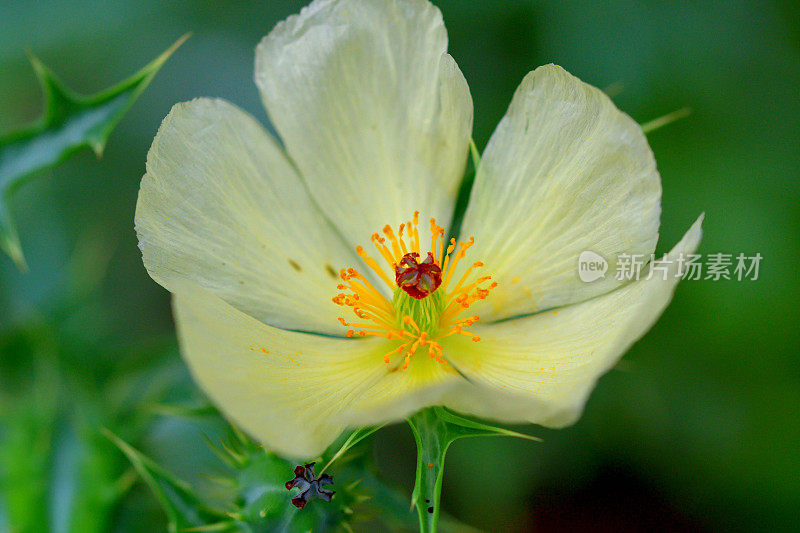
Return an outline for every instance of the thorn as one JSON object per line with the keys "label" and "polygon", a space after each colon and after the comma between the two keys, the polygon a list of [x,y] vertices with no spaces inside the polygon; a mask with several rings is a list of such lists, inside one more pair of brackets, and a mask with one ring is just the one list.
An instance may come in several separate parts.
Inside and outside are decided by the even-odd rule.
{"label": "thorn", "polygon": [[20,242],[18,234],[6,206],[3,202],[3,198],[0,198],[0,248],[6,252],[16,265],[21,272],[26,273],[29,271]]}
{"label": "thorn", "polygon": [[347,492],[352,492],[363,480],[363,478],[359,478],[347,486],[346,489]]}
{"label": "thorn", "polygon": [[691,108],[685,107],[645,123],[641,125],[642,131],[646,134],[663,127],[688,116],[691,114]]}
{"label": "thorn", "polygon": [[475,143],[474,139],[470,138],[470,153],[474,169],[477,170],[480,165],[481,160],[481,156]]}

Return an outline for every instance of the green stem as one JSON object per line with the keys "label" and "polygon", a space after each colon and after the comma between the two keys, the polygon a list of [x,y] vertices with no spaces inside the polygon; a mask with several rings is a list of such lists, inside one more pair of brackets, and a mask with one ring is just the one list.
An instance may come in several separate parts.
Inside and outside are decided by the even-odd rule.
{"label": "green stem", "polygon": [[437,415],[433,407],[419,412],[408,419],[417,445],[417,462],[415,486],[412,495],[412,504],[417,507],[420,524],[420,532],[425,533],[436,533],[439,520],[441,488],[443,476],[445,454],[450,443],[449,439],[442,438],[446,431],[446,424]]}
{"label": "green stem", "polygon": [[450,444],[456,440],[467,437],[510,436],[538,441],[538,438],[493,426],[459,415],[442,407],[434,406],[418,412],[408,419],[417,444],[417,465],[415,486],[412,495],[412,505],[416,505],[420,521],[420,531],[424,533],[436,533],[440,509],[440,498],[445,454]]}

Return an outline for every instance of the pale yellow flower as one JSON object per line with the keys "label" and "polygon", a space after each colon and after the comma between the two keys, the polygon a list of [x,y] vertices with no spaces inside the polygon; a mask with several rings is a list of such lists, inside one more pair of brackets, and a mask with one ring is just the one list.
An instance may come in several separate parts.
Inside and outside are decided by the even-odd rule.
{"label": "pale yellow flower", "polygon": [[[576,421],[594,384],[653,323],[668,303],[677,282],[674,262],[668,277],[622,283],[613,276],[614,258],[623,253],[651,255],[658,237],[661,186],[654,159],[639,125],[615,107],[606,95],[551,64],[526,75],[483,155],[462,225],[461,240],[472,245],[462,257],[457,245],[447,259],[447,234],[467,158],[472,124],[472,101],[465,79],[447,50],[447,38],[440,12],[425,0],[318,0],[267,34],[256,50],[256,83],[282,144],[246,113],[222,100],[202,99],[176,105],[162,124],[149,153],[136,211],[136,226],[145,266],[153,279],[173,293],[174,311],[182,352],[199,384],[230,418],[274,450],[289,456],[314,457],[346,428],[398,420],[427,405],[442,405],[479,417],[560,427]],[[578,255],[588,249],[611,261],[606,277],[587,284],[578,278]],[[670,254],[694,252],[701,235],[699,219]],[[414,251],[434,265],[397,273],[394,266]],[[437,289],[420,300],[394,284],[404,274],[410,291]]]}

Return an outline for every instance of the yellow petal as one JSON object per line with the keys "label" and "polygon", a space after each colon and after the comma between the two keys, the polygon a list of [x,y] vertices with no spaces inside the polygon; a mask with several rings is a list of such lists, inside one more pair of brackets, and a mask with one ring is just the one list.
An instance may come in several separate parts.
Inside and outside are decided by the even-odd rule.
{"label": "yellow petal", "polygon": [[[548,64],[527,75],[517,90],[505,117],[501,120],[482,157],[462,229],[462,237],[476,236],[476,244],[469,254],[486,263],[486,269],[499,284],[490,297],[473,307],[485,322],[578,302],[607,292],[619,284],[612,275],[587,285],[577,277],[578,256],[585,250],[593,251],[611,261],[620,253],[651,255],[658,237],[661,185],[653,156],[639,125],[619,110],[602,91],[584,83],[557,66]],[[612,261],[609,267],[613,274],[616,265]]]}
{"label": "yellow petal", "polygon": [[334,338],[289,331],[267,326],[239,311],[208,292],[182,284],[172,301],[182,353],[198,383],[227,416],[274,451],[289,457],[311,458],[323,451],[346,427],[341,415],[387,372],[382,357],[384,340],[375,338],[358,340]]}
{"label": "yellow petal", "polygon": [[375,337],[360,339],[342,339],[283,330],[265,325],[229,305],[209,292],[189,283],[179,283],[173,301],[174,312],[182,353],[196,380],[223,413],[269,448],[285,456],[306,459],[313,458],[325,449],[345,428],[396,421],[431,403],[435,403],[460,380],[454,372],[446,372],[441,365],[423,356],[415,359],[407,370],[397,370],[384,363],[383,355],[396,347],[398,343]]}
{"label": "yellow petal", "polygon": [[666,282],[660,272],[654,271],[652,279],[632,282],[611,292],[588,301],[559,309],[495,324],[470,327],[482,340],[476,343],[460,336],[449,341],[445,349],[450,361],[469,380],[445,399],[446,405],[463,412],[510,422],[531,422],[553,427],[568,425],[579,418],[586,401],[598,378],[614,365],[631,345],[649,330],[668,304],[679,280],[676,274],[679,254],[691,254],[697,249],[701,235],[702,215],[669,254],[669,266]]}
{"label": "yellow petal", "polygon": [[347,417],[350,426],[355,427],[400,421],[424,407],[441,404],[446,395],[457,389],[463,380],[452,367],[444,366],[430,357],[420,349],[412,358],[408,368],[404,370],[399,369],[386,373],[384,377],[361,396],[358,402],[352,405]]}
{"label": "yellow petal", "polygon": [[342,329],[335,318],[342,312],[330,299],[336,294],[337,272],[340,267],[358,264],[358,259],[313,204],[291,163],[275,140],[251,117],[234,106],[221,100],[200,99],[175,106],[163,122],[148,154],[147,172],[142,181],[136,212],[136,228],[145,266],[153,279],[172,292],[179,282],[188,280],[208,289],[238,309],[264,322],[280,327],[342,335]]}
{"label": "yellow petal", "polygon": [[[350,243],[360,244],[386,224],[396,227],[418,209],[425,220],[434,216],[441,226],[448,226],[465,164],[472,123],[472,102],[467,85],[453,58],[446,54],[447,37],[440,11],[425,0],[316,0],[298,14],[277,25],[261,42],[256,52],[256,80],[270,117],[319,206]],[[426,223],[419,228],[427,233]]]}

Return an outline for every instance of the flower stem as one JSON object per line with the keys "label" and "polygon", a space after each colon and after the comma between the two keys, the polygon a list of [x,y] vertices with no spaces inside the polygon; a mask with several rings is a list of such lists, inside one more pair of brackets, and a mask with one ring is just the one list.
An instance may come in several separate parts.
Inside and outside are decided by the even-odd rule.
{"label": "flower stem", "polygon": [[415,486],[412,495],[412,504],[417,507],[420,524],[420,532],[425,533],[436,533],[437,529],[440,509],[440,500],[445,454],[451,441],[445,437],[447,432],[446,423],[437,416],[434,407],[419,412],[408,419],[417,445],[417,461]]}
{"label": "flower stem", "polygon": [[412,496],[412,506],[416,505],[420,521],[420,531],[424,533],[436,533],[440,509],[440,498],[445,455],[450,444],[456,440],[468,437],[516,437],[537,441],[541,440],[536,437],[489,425],[479,421],[465,417],[437,405],[418,412],[407,420],[413,432],[418,449],[415,487]]}

